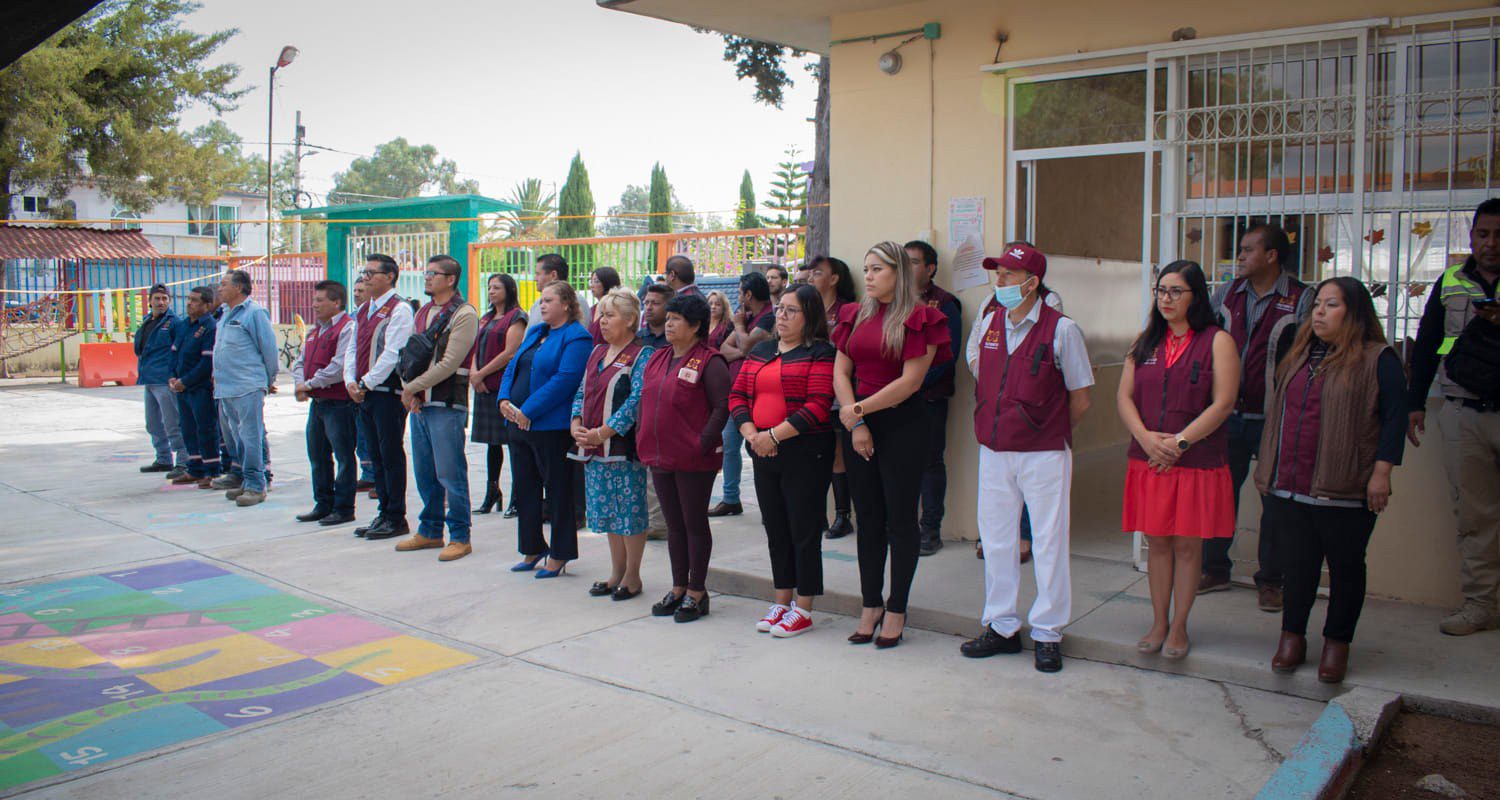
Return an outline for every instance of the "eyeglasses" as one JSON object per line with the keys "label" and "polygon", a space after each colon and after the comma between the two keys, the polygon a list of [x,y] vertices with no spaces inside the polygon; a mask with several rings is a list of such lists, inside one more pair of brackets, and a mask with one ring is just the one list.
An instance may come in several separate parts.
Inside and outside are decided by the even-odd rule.
{"label": "eyeglasses", "polygon": [[366,269],[361,273],[364,277],[369,278],[374,276],[387,274],[385,270],[372,270]]}
{"label": "eyeglasses", "polygon": [[778,305],[775,310],[775,314],[778,316],[790,316],[802,313],[802,309],[796,307],[792,307],[784,305]]}
{"label": "eyeglasses", "polygon": [[1162,287],[1158,286],[1153,288],[1152,292],[1155,297],[1159,299],[1169,299],[1175,302],[1180,299],[1186,294],[1190,294],[1192,290],[1180,287]]}
{"label": "eyeglasses", "polygon": [[424,273],[425,277],[429,278],[441,276],[452,276],[456,274],[442,271],[426,270]]}

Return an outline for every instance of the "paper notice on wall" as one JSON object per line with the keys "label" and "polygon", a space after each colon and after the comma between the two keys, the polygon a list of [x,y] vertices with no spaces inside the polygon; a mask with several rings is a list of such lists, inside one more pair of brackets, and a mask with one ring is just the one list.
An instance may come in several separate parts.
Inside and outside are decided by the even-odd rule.
{"label": "paper notice on wall", "polygon": [[984,232],[985,197],[955,197],[950,199],[949,224],[949,233],[948,242],[950,246],[957,247],[972,236],[982,243]]}
{"label": "paper notice on wall", "polygon": [[970,235],[959,243],[952,259],[952,284],[955,291],[959,291],[988,283],[989,279],[983,267],[984,251],[982,241],[978,236]]}

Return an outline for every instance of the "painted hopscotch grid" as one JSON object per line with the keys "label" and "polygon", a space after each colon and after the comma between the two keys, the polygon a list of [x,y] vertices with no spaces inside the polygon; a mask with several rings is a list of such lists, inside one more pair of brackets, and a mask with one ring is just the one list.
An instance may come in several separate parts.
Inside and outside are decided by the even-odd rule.
{"label": "painted hopscotch grid", "polygon": [[346,697],[473,661],[475,657],[276,590],[202,561],[184,560],[0,592],[0,790]]}

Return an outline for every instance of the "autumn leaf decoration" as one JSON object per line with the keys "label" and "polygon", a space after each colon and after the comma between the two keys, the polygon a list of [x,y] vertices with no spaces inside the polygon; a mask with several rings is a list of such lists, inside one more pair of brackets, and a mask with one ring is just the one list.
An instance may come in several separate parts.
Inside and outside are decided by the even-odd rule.
{"label": "autumn leaf decoration", "polygon": [[1385,231],[1382,229],[1374,229],[1362,238],[1373,245],[1377,245],[1384,241]]}
{"label": "autumn leaf decoration", "polygon": [[1327,263],[1333,259],[1334,255],[1334,251],[1330,246],[1324,245],[1318,250],[1318,259],[1320,264]]}
{"label": "autumn leaf decoration", "polygon": [[1427,238],[1433,233],[1433,224],[1429,221],[1421,221],[1413,224],[1412,231],[1413,235],[1420,238]]}

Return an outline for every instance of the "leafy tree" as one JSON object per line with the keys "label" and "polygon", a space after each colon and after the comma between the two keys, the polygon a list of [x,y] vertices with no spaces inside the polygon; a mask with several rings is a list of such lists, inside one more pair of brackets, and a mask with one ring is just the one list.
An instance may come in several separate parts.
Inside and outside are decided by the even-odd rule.
{"label": "leafy tree", "polygon": [[380,145],[372,156],[356,158],[345,171],[335,173],[333,193],[350,202],[366,202],[389,198],[401,199],[421,196],[426,190],[442,194],[478,194],[478,182],[458,179],[456,162],[439,157],[437,149],[431,145],[412,145],[402,136],[391,141]]}
{"label": "leafy tree", "polygon": [[740,187],[740,195],[735,228],[740,229],[753,229],[761,227],[761,221],[756,211],[757,203],[753,183],[749,170],[745,170]]}
{"label": "leafy tree", "polygon": [[513,239],[539,239],[555,237],[557,225],[557,193],[545,188],[542,180],[538,178],[526,178],[513,188],[507,201],[521,207],[520,212],[502,212],[496,225],[486,229],[482,237],[487,241],[500,238]]}
{"label": "leafy tree", "polygon": [[594,218],[595,204],[589,183],[588,173],[579,153],[575,152],[566,181],[561,191],[558,204],[558,219],[557,232],[558,238],[587,238],[595,235]]}
{"label": "leafy tree", "polygon": [[[773,222],[776,227],[783,227],[805,224],[807,220],[807,211],[805,207],[807,198],[807,173],[803,171],[802,164],[798,158],[799,152],[794,146],[786,149],[786,160],[778,164],[778,168],[771,186],[770,195],[771,199],[765,203],[766,208],[776,212]],[[791,216],[795,208],[796,216]]]}
{"label": "leafy tree", "polygon": [[197,203],[207,202],[229,182],[239,166],[211,144],[196,144],[177,127],[183,110],[201,102],[220,113],[231,110],[248,89],[234,87],[240,68],[232,64],[209,67],[205,62],[238,31],[229,29],[202,35],[183,28],[181,19],[199,7],[189,0],[108,0],[0,71],[0,218],[9,218],[12,191],[35,186],[60,199],[77,180],[88,176],[122,207],[141,214],[170,196]]}
{"label": "leafy tree", "polygon": [[[647,186],[629,184],[622,193],[617,204],[608,209],[608,217],[603,224],[603,234],[609,236],[631,235],[647,232],[649,218],[645,216],[651,211],[650,191]],[[676,195],[675,188],[669,185],[670,207],[673,213],[674,226],[679,226],[687,213],[691,211]]]}
{"label": "leafy tree", "polygon": [[658,162],[652,168],[649,195],[648,233],[669,233],[672,229],[672,190],[664,170]]}

